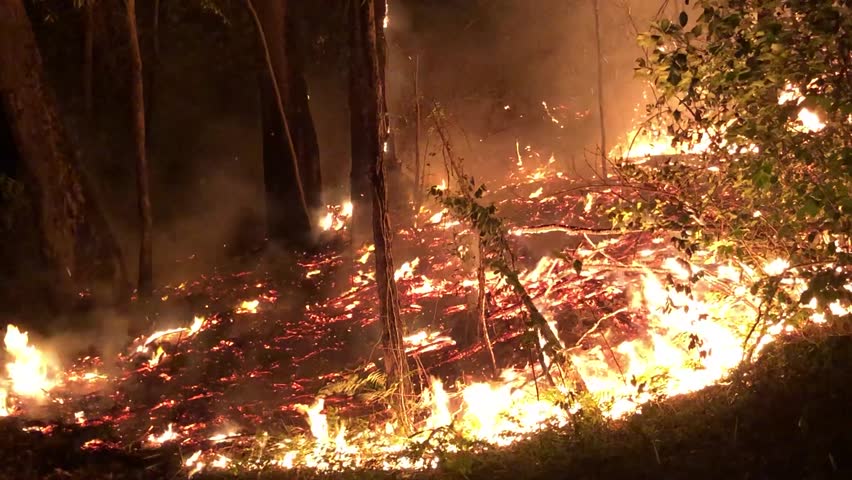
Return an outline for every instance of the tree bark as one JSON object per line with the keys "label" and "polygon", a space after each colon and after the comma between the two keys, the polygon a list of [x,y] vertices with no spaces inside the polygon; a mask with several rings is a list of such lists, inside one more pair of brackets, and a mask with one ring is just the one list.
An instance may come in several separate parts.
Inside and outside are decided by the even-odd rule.
{"label": "tree bark", "polygon": [[127,293],[126,275],[119,247],[93,194],[91,188],[79,168],[77,159],[60,118],[55,98],[46,84],[41,56],[22,0],[0,0],[0,104],[7,118],[22,164],[22,171],[36,216],[36,226],[40,239],[40,249],[51,278],[57,306],[66,308],[77,296],[77,292],[89,288],[99,298],[105,286],[113,300],[121,300]]}
{"label": "tree bark", "polygon": [[150,150],[152,143],[151,129],[153,114],[155,106],[156,82],[160,66],[160,0],[154,0],[152,5],[151,18],[151,40],[150,61],[145,69],[145,84],[144,82],[145,106],[146,145],[148,150]]}
{"label": "tree bark", "polygon": [[140,228],[138,292],[141,297],[147,298],[152,295],[153,287],[153,276],[152,217],[148,175],[148,169],[146,149],[146,134],[144,88],[144,80],[136,17],[135,0],[125,0],[127,11],[127,32],[129,36],[130,58],[131,108],[132,109],[134,149],[137,174],[137,188]]}
{"label": "tree bark", "polygon": [[84,105],[84,112],[88,120],[91,120],[93,112],[93,99],[94,39],[94,0],[86,0],[83,6],[84,12],[84,36],[82,76],[82,81]]}
{"label": "tree bark", "polygon": [[418,54],[415,58],[414,91],[415,121],[415,151],[414,174],[414,193],[415,209],[419,209],[423,194],[423,188],[421,162],[420,138],[421,134],[421,103],[419,83],[420,69],[420,55]]}
{"label": "tree bark", "polygon": [[305,64],[302,52],[305,47],[303,29],[301,21],[302,15],[293,9],[297,4],[290,7],[290,11],[285,17],[285,52],[288,58],[287,67],[288,78],[286,82],[290,89],[286,98],[290,101],[284,105],[288,119],[295,150],[299,163],[299,169],[308,207],[311,213],[316,213],[323,207],[322,194],[322,180],[319,145],[315,127],[309,104],[309,88],[304,74]]}
{"label": "tree bark", "polygon": [[608,181],[608,175],[607,144],[605,122],[604,97],[603,88],[603,61],[601,44],[600,15],[599,0],[593,0],[594,4],[595,39],[597,63],[597,87],[599,114],[600,142],[601,154],[601,177],[604,182]]}
{"label": "tree bark", "polygon": [[270,240],[306,247],[310,243],[313,221],[321,205],[321,181],[318,142],[308,106],[306,83],[301,73],[299,58],[291,58],[296,47],[288,45],[298,34],[287,34],[292,23],[287,21],[287,3],[283,0],[248,0],[247,4],[255,16],[261,46],[268,66],[260,77],[263,142],[264,179],[266,192],[267,233]]}
{"label": "tree bark", "polygon": [[[384,47],[377,30],[382,28],[376,17],[375,0],[349,1],[351,59],[350,63],[350,89],[349,94],[351,145],[353,169],[353,184],[361,188],[366,187],[372,206],[372,227],[376,256],[376,279],[379,296],[379,313],[383,332],[382,339],[384,366],[389,379],[396,387],[393,405],[403,424],[408,425],[409,421],[405,399],[411,392],[409,369],[403,343],[404,327],[400,314],[398,294],[394,278],[394,268],[391,245],[391,230],[387,206],[387,195],[385,181],[383,146],[387,132],[383,67]],[[355,178],[356,172],[365,176]]]}

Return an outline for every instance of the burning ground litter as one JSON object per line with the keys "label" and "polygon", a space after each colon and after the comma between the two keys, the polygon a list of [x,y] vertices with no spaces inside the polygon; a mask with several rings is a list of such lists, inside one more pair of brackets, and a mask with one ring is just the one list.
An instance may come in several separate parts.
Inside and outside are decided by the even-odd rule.
{"label": "burning ground litter", "polygon": [[[384,377],[378,366],[378,331],[370,245],[351,246],[344,243],[352,205],[331,206],[317,221],[333,244],[322,252],[301,257],[286,283],[265,269],[206,275],[156,292],[164,307],[178,302],[194,312],[184,319],[165,313],[158,318],[157,331],[139,337],[119,357],[82,356],[72,365],[64,365],[11,324],[4,337],[8,359],[2,397],[3,413],[21,419],[23,431],[46,436],[72,423],[107,433],[80,443],[83,450],[179,448],[186,474],[218,469],[308,469],[331,471],[346,469],[417,470],[438,467],[441,451],[478,450],[509,445],[549,427],[566,427],[585,402],[562,383],[550,388],[534,358],[536,349],[525,322],[525,308],[498,275],[487,274],[487,320],[501,372],[493,377],[471,312],[477,284],[475,270],[458,250],[471,233],[447,212],[426,202],[410,225],[402,225],[394,239],[403,318],[410,329],[405,341],[421,385],[414,435],[401,431],[382,401]],[[717,259],[713,252],[699,252],[685,263],[664,233],[606,231],[603,213],[615,197],[630,195],[616,186],[600,188],[568,179],[554,158],[519,151],[517,170],[487,197],[510,223],[524,286],[557,334],[596,407],[606,418],[619,419],[642,410],[643,403],[692,392],[722,381],[749,353],[744,343],[757,315],[757,300],[749,291],[750,282],[760,274],[747,266]],[[777,324],[761,330],[750,345],[758,351],[779,335],[794,333],[791,326]],[[786,272],[791,267],[776,259],[766,259],[766,273]],[[700,279],[688,290],[681,288],[700,272]],[[820,323],[820,311],[813,305],[812,323]],[[786,287],[800,290],[793,277]],[[846,312],[840,304],[823,307]]]}

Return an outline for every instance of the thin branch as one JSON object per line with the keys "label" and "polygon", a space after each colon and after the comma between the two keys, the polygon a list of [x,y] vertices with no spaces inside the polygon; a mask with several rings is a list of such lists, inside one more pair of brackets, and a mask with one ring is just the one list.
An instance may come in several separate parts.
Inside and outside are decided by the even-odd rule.
{"label": "thin branch", "polygon": [[561,224],[545,224],[543,225],[513,228],[510,233],[517,236],[535,234],[543,234],[556,232],[579,236],[582,235],[597,235],[614,236],[641,233],[647,232],[639,229],[627,230],[596,228],[587,228]]}
{"label": "thin branch", "polygon": [[284,109],[282,95],[280,90],[276,73],[273,66],[265,33],[256,10],[251,0],[246,0],[246,4],[252,16],[260,38],[264,53],[265,58],[271,79],[276,99],[276,103],[282,120],[283,127],[291,155],[296,183],[298,188],[301,207],[304,211],[307,218],[310,218],[310,211],[308,207],[299,169],[298,160],[287,118]]}

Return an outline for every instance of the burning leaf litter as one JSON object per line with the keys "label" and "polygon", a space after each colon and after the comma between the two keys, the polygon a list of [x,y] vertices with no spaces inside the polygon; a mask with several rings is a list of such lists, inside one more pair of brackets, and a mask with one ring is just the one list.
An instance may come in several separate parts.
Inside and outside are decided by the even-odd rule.
{"label": "burning leaf litter", "polygon": [[[377,322],[370,259],[373,246],[359,248],[351,258],[332,251],[302,258],[300,279],[318,284],[329,294],[322,300],[295,307],[282,302],[263,271],[208,277],[159,292],[164,302],[202,292],[221,308],[197,314],[187,326],[167,328],[141,338],[115,360],[122,373],[108,376],[98,370],[106,360],[87,356],[63,371],[18,328],[9,324],[4,341],[9,360],[0,394],[0,414],[24,416],[44,408],[59,422],[110,425],[127,442],[144,437],[147,449],[174,442],[190,453],[182,462],[188,474],[230,467],[333,470],[360,468],[405,470],[437,467],[437,452],[508,445],[545,428],[569,426],[580,404],[564,385],[548,388],[536,363],[530,366],[522,305],[499,276],[487,272],[487,322],[505,367],[495,379],[483,381],[477,361],[480,342],[460,342],[459,327],[471,322],[467,301],[477,285],[475,274],[453,250],[454,237],[468,232],[442,208],[418,212],[418,228],[404,228],[397,237],[398,251],[411,252],[393,276],[399,284],[403,315],[413,332],[404,338],[407,351],[426,374],[417,404],[415,435],[406,435],[375,398],[356,389],[319,394],[322,389],[352,376],[330,366],[343,364],[350,338]],[[640,411],[642,403],[698,390],[725,379],[747,354],[744,341],[757,314],[757,300],[748,288],[760,273],[744,265],[718,259],[714,252],[699,252],[686,263],[662,236],[628,232],[608,239],[585,234],[565,239],[556,255],[522,254],[522,282],[548,320],[601,412],[613,420]],[[529,223],[599,225],[595,212],[618,187],[603,191],[585,191],[564,177],[552,155],[536,169],[532,160],[523,161],[518,147],[518,169],[507,184],[529,189],[524,195],[509,195],[506,186],[491,193],[506,216],[525,220],[512,231],[522,246]],[[783,287],[800,294],[806,286],[783,259],[767,259],[761,273],[785,277]],[[345,229],[353,206],[330,206],[318,223],[332,234]],[[756,351],[793,327],[775,323],[753,340]],[[841,314],[851,309],[838,303],[829,306],[811,305],[811,323],[824,323],[826,312]],[[380,383],[381,375],[371,362],[358,384]],[[84,449],[112,448],[113,443],[97,439],[84,443]],[[700,272],[691,290],[678,287]],[[564,235],[558,228],[536,233]],[[335,280],[341,270],[349,275],[345,281]],[[79,393],[78,383],[89,386],[85,394]],[[50,427],[26,427],[49,433]],[[555,194],[569,188],[577,194]]]}

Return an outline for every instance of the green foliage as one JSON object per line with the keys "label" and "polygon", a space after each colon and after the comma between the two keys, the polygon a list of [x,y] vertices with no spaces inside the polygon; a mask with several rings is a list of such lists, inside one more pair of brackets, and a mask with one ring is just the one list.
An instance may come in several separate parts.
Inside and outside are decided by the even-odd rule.
{"label": "green foliage", "polygon": [[388,401],[393,394],[396,388],[389,388],[386,375],[382,372],[377,370],[368,371],[365,367],[348,375],[344,375],[339,381],[328,384],[319,391],[320,395],[340,395],[353,396],[367,402],[382,401]]}
{"label": "green foliage", "polygon": [[[779,276],[760,279],[753,289],[765,298],[768,315],[792,320],[799,305],[815,299],[821,308],[837,300],[852,302],[850,284],[852,188],[852,10],[847,3],[830,0],[771,0],[749,1],[705,0],[697,2],[701,12],[690,29],[685,12],[676,24],[664,19],[638,40],[650,53],[638,61],[637,73],[655,86],[657,102],[649,106],[649,112],[678,145],[706,145],[699,155],[672,159],[659,167],[625,166],[622,173],[642,194],[642,201],[610,211],[615,226],[671,230],[673,243],[688,255],[700,249],[714,251],[718,257],[733,257],[759,271],[769,259],[786,259],[792,267]],[[801,298],[794,298],[778,284],[793,271],[809,283]],[[825,127],[805,128],[801,117],[815,113]]]}
{"label": "green foliage", "polygon": [[543,347],[545,352],[555,358],[561,358],[561,345],[544,318],[533,305],[531,299],[520,281],[520,275],[515,266],[515,258],[508,241],[508,231],[500,217],[496,215],[496,208],[494,204],[483,205],[479,203],[486,189],[485,185],[476,186],[474,179],[462,174],[459,179],[462,191],[455,194],[435,186],[431,187],[430,194],[446,208],[455,217],[469,224],[479,236],[481,243],[481,256],[486,267],[502,276],[506,282],[523,301],[530,314],[530,329],[540,334],[545,343]]}

